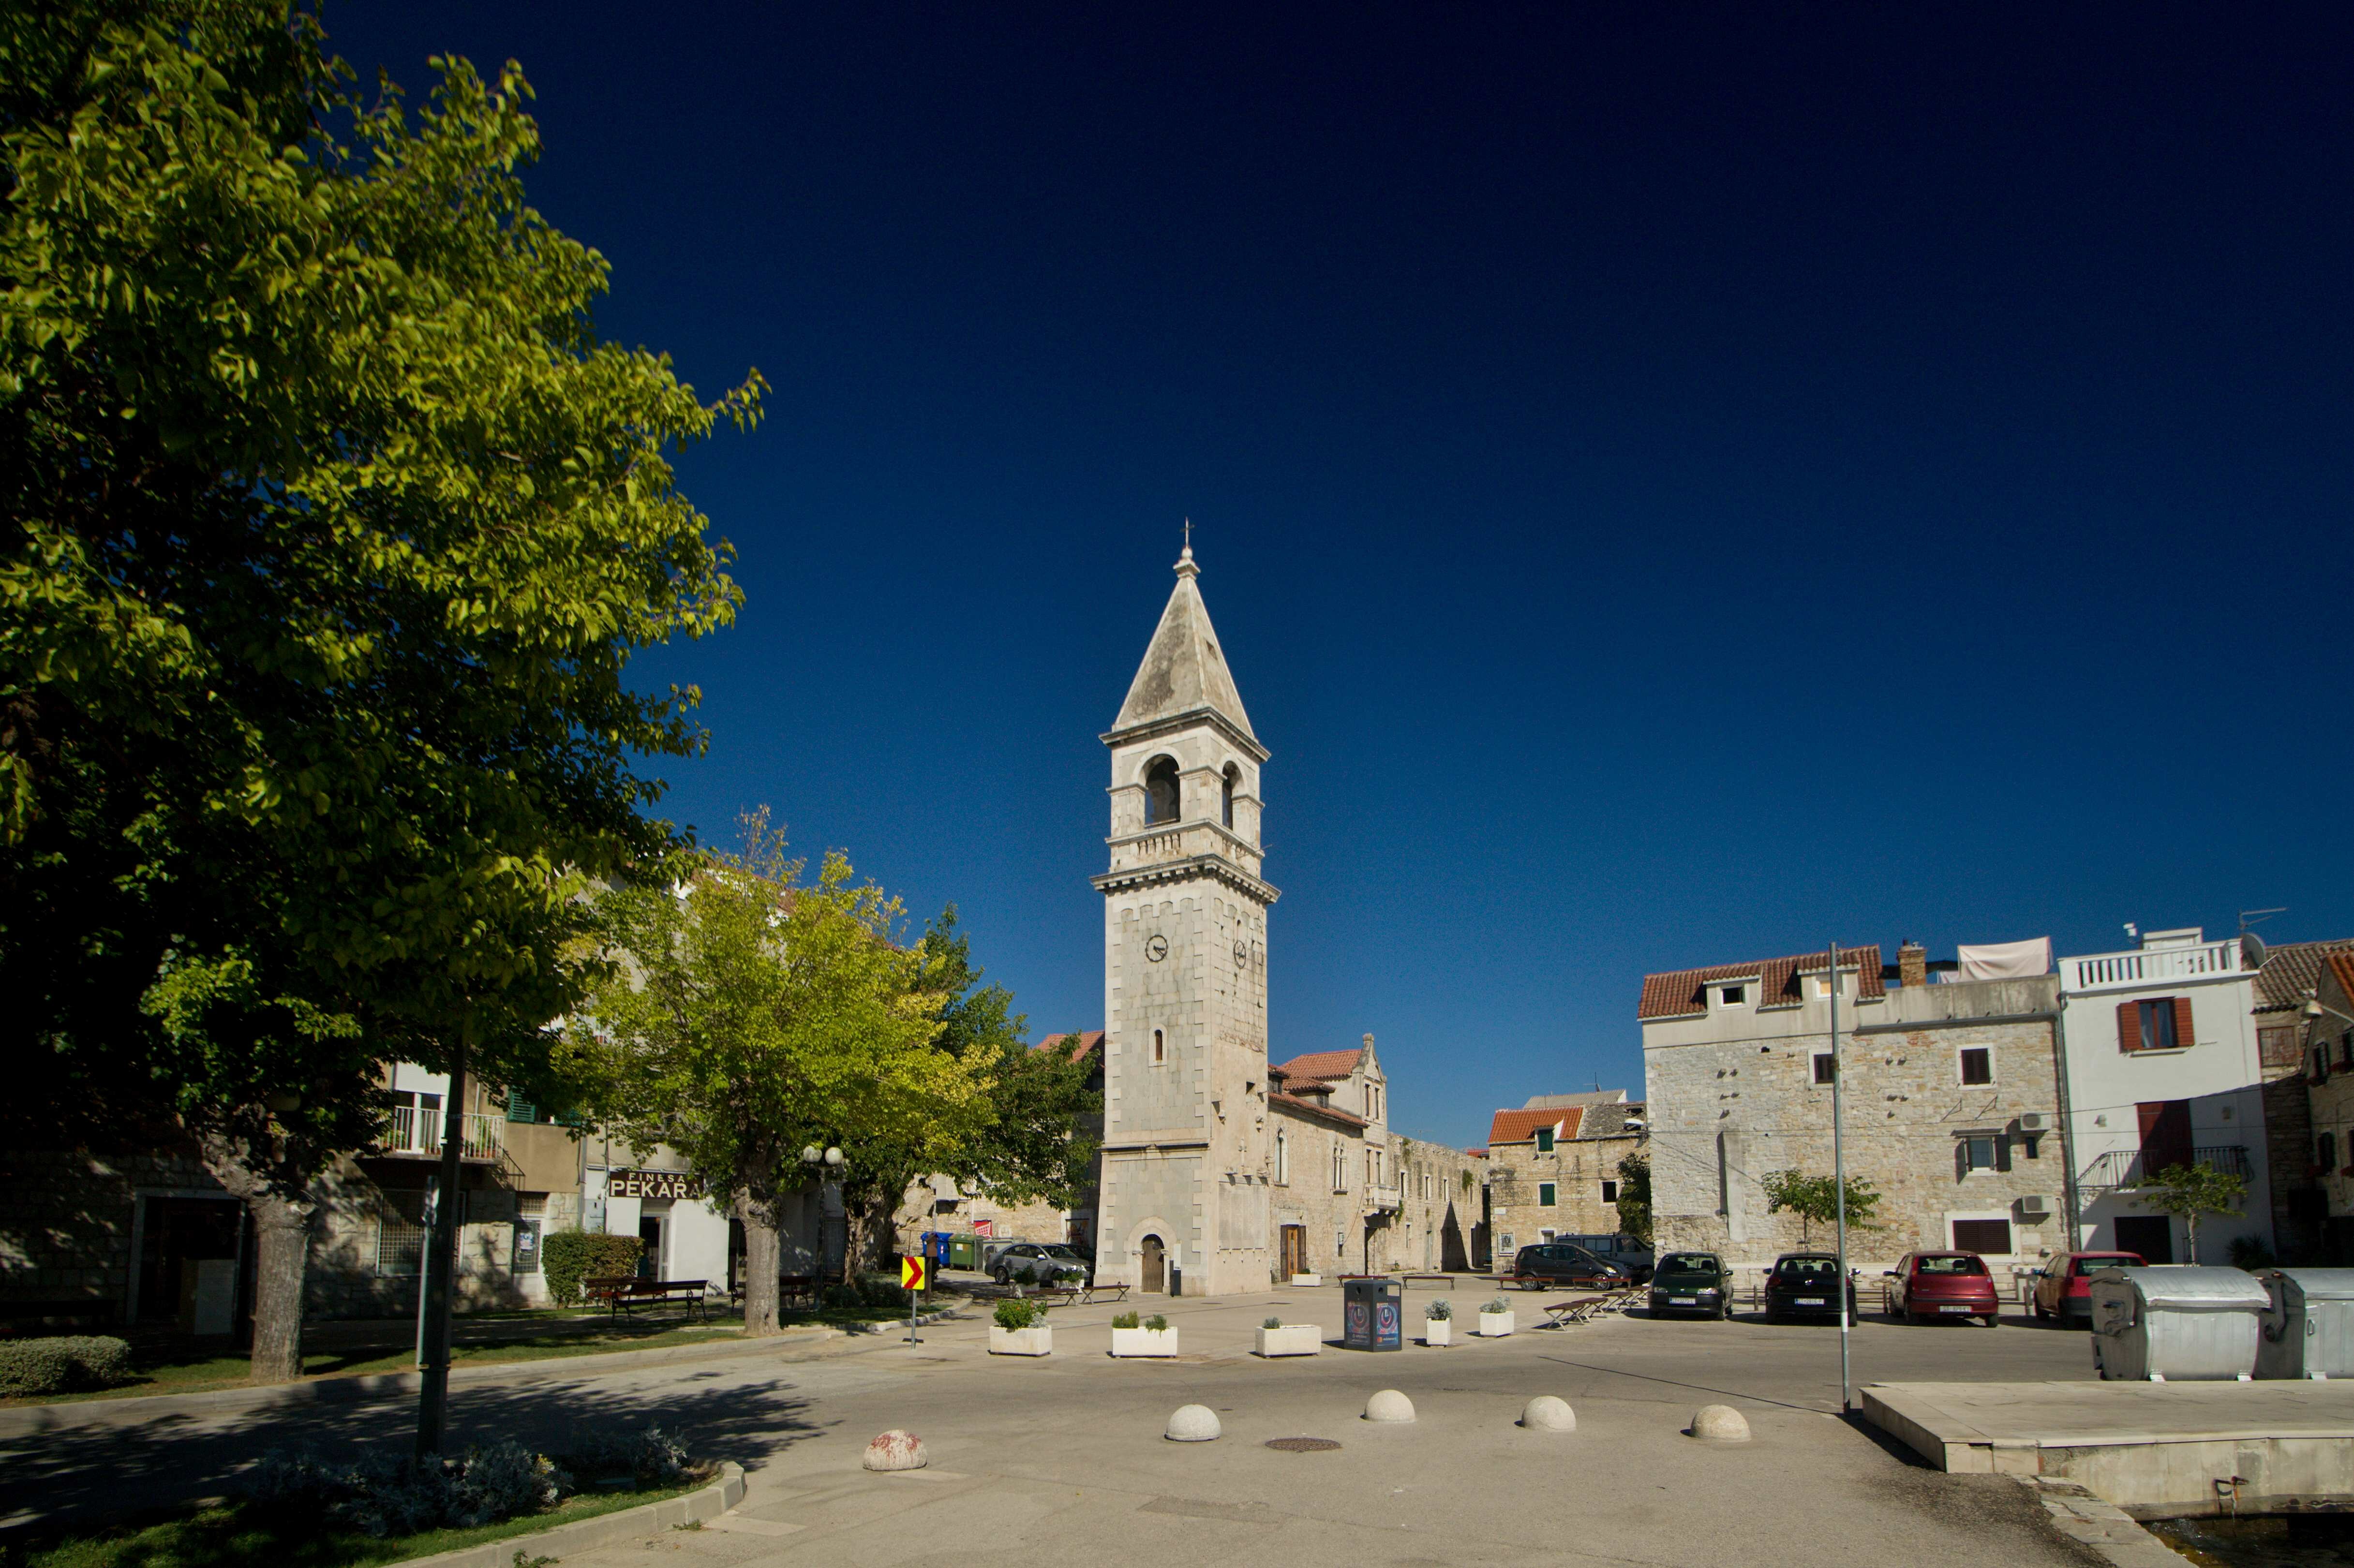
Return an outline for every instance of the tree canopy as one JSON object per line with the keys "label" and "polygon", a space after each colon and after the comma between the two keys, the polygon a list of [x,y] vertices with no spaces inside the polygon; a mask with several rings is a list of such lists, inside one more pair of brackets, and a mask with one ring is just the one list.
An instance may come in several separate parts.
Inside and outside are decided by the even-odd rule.
{"label": "tree canopy", "polygon": [[[1839,1213],[1840,1185],[1830,1174],[1813,1175],[1793,1169],[1766,1172],[1760,1180],[1760,1186],[1766,1198],[1768,1213],[1792,1212],[1801,1216],[1803,1238],[1813,1224],[1836,1224]],[[1847,1224],[1853,1228],[1874,1228],[1874,1219],[1882,1196],[1873,1182],[1850,1175],[1845,1183]]]}

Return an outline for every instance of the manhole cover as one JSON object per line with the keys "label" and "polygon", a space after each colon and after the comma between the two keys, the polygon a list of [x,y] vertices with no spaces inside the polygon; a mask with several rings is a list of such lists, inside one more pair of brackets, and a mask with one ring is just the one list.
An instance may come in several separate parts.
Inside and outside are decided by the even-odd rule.
{"label": "manhole cover", "polygon": [[1265,1445],[1268,1448],[1289,1452],[1317,1452],[1341,1449],[1341,1445],[1339,1441],[1317,1437],[1296,1436],[1267,1440]]}

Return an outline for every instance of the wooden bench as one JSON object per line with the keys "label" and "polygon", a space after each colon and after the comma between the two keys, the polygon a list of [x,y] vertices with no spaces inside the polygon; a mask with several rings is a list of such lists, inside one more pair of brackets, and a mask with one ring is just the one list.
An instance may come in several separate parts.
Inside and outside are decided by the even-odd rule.
{"label": "wooden bench", "polygon": [[1062,1306],[1091,1304],[1100,1298],[1117,1301],[1124,1301],[1131,1287],[1126,1282],[1108,1282],[1101,1284],[1063,1284],[1036,1286],[1027,1292],[1027,1299],[1046,1300]]}
{"label": "wooden bench", "polygon": [[605,1305],[611,1311],[618,1311],[618,1298],[622,1290],[637,1283],[635,1276],[584,1277],[582,1283],[583,1295],[589,1303]]}
{"label": "wooden bench", "polygon": [[1607,1296],[1597,1295],[1573,1298],[1545,1305],[1541,1309],[1547,1314],[1547,1321],[1540,1327],[1556,1329],[1576,1326],[1586,1322],[1606,1308],[1606,1303],[1613,1298]]}
{"label": "wooden bench", "polygon": [[[780,1311],[797,1308],[812,1309],[818,1305],[818,1280],[811,1276],[780,1276],[779,1282],[779,1307]],[[728,1293],[731,1305],[740,1309],[743,1305],[746,1292],[744,1283],[739,1280],[729,1287]]]}
{"label": "wooden bench", "polygon": [[610,1302],[615,1313],[632,1313],[637,1306],[657,1306],[674,1303],[692,1308],[699,1319],[703,1317],[708,1284],[707,1280],[662,1280],[633,1278],[624,1282],[610,1294]]}
{"label": "wooden bench", "polygon": [[1450,1289],[1455,1287],[1455,1275],[1440,1273],[1409,1273],[1401,1277],[1404,1283],[1409,1285],[1419,1283],[1438,1283]]}

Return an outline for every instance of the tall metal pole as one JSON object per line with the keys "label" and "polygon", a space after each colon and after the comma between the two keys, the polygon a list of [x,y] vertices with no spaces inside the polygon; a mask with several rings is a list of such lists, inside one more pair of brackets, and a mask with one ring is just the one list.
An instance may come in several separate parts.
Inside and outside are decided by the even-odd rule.
{"label": "tall metal pole", "polygon": [[1850,1345],[1850,1316],[1843,1153],[1843,1074],[1839,1055],[1840,950],[1835,940],[1830,946],[1829,976],[1829,1034],[1833,1090],[1834,1178],[1836,1202],[1838,1294],[1839,1298],[1841,1398],[1842,1413],[1851,1409]]}
{"label": "tall metal pole", "polygon": [[439,1194],[422,1279],[424,1324],[419,1352],[420,1393],[416,1447],[419,1458],[433,1457],[441,1452],[447,1412],[448,1377],[451,1357],[452,1283],[457,1259],[458,1229],[461,1205],[461,1181],[468,1046],[471,1017],[461,1027],[451,1065],[440,1163]]}

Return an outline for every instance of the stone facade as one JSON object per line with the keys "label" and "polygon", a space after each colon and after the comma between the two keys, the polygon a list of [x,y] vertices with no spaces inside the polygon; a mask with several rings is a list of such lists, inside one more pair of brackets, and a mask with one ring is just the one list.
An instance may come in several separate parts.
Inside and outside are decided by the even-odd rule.
{"label": "stone facade", "polygon": [[2312,1245],[2317,1255],[2341,1266],[2354,1257],[2354,952],[2330,952],[2319,968],[2310,1000],[2313,1011],[2303,1016],[2310,1123],[2308,1140],[2303,1149],[2302,1185],[2320,1189],[2323,1213]]}
{"label": "stone facade", "polygon": [[1621,1160],[1644,1146],[1642,1104],[1628,1102],[1623,1089],[1588,1094],[1536,1097],[1522,1107],[1497,1111],[1491,1120],[1488,1157],[1490,1222],[1494,1231],[1497,1266],[1505,1266],[1517,1248],[1564,1235],[1617,1235],[1622,1228],[1616,1202]]}
{"label": "stone facade", "polygon": [[[1875,1224],[1850,1233],[1850,1257],[1870,1275],[1911,1249],[1961,1247],[2021,1266],[2067,1245],[2061,1213],[2066,1166],[2059,1133],[2058,977],[1884,987],[1877,946],[1840,954],[1839,1069],[1845,1075],[1846,1170],[1882,1193]],[[1769,1215],[1761,1179],[1780,1169],[1826,1176],[1833,1170],[1830,1076],[1830,1003],[1826,954],[1646,977],[1642,1011],[1656,1246],[1714,1249],[1739,1265],[1764,1264],[1781,1251],[1830,1239],[1787,1212]]]}

